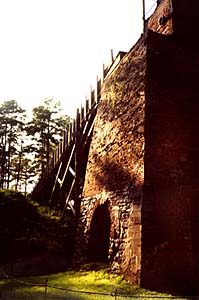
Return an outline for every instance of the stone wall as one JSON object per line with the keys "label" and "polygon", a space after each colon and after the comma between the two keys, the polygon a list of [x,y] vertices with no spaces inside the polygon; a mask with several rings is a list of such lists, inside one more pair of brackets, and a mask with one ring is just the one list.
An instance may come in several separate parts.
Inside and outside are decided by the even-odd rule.
{"label": "stone wall", "polygon": [[[148,23],[148,28],[146,33],[123,59],[114,72],[107,78],[102,91],[101,102],[98,109],[89,156],[79,222],[78,235],[80,251],[85,258],[103,241],[105,246],[102,250],[107,256],[113,268],[123,274],[125,278],[131,282],[153,290],[189,294],[198,294],[199,264],[199,201],[199,142],[197,136],[199,129],[198,117],[199,113],[198,91],[199,65],[199,44],[195,36],[196,14],[198,17],[199,9],[195,11],[194,0],[189,8],[186,20],[190,20],[189,24],[183,24],[179,12],[182,7],[187,7],[188,0],[175,1],[162,0]],[[107,236],[99,236],[100,228],[91,220],[96,220],[107,227],[101,227]],[[95,232],[98,239],[91,239]],[[193,12],[194,22],[190,21]]]}
{"label": "stone wall", "polygon": [[[96,240],[95,247],[99,249],[95,249],[90,245],[91,227],[94,214],[96,210],[106,204],[107,204],[107,210],[110,220],[110,226],[108,235],[109,239],[109,243],[107,251],[107,258],[111,265],[113,271],[120,273],[122,267],[124,271],[129,272],[129,268],[128,261],[123,257],[123,253],[125,250],[132,251],[130,247],[132,243],[139,245],[140,249],[140,228],[141,224],[140,213],[140,196],[143,190],[140,190],[136,204],[136,198],[135,198],[132,205],[132,199],[130,198],[129,191],[125,190],[120,190],[113,192],[104,192],[95,196],[82,199],[81,212],[77,235],[78,237],[76,245],[77,250],[76,254],[78,258],[83,258],[84,263],[86,258],[93,261],[99,260],[98,251],[102,252],[103,245],[100,244],[100,238],[95,231]],[[136,267],[140,272],[140,250],[136,246],[135,256],[130,259],[134,259],[139,266]],[[99,223],[106,222],[103,217],[103,215],[100,215]],[[133,234],[130,238],[130,229],[133,225],[137,227],[133,229]],[[101,261],[106,262],[102,257]]]}
{"label": "stone wall", "polygon": [[[81,246],[76,248],[85,251],[83,257],[89,252],[89,240],[91,233],[91,227],[92,218],[98,206],[106,202],[111,221],[109,241],[109,250],[108,257],[113,269],[121,272],[134,283],[139,284],[140,272],[141,238],[141,215],[143,176],[144,171],[143,167],[144,143],[144,104],[145,96],[144,89],[146,44],[144,35],[127,55],[123,59],[119,65],[114,71],[106,80],[104,84],[95,123],[88,161],[87,169],[79,222],[80,226],[78,236],[81,237]],[[96,243],[100,244],[100,236]]]}

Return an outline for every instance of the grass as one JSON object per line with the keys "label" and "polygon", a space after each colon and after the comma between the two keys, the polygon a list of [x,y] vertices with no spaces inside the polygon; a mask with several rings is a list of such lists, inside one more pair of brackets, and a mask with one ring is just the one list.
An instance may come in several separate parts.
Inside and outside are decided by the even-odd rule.
{"label": "grass", "polygon": [[[124,281],[122,277],[115,274],[111,274],[106,268],[101,268],[103,269],[90,271],[85,270],[75,271],[71,270],[66,272],[59,273],[46,276],[40,276],[21,278],[16,281],[11,279],[0,280],[0,287],[1,295],[3,300],[12,299],[35,299],[33,300],[49,299],[60,300],[60,299],[83,300],[98,300],[102,299],[106,300],[115,299],[115,291],[118,295],[117,300],[124,299],[126,298],[119,296],[119,294],[135,296],[164,296],[164,295],[147,291],[131,285]],[[45,283],[47,282],[48,286],[46,291]],[[31,282],[33,285],[27,285]],[[45,291],[47,292],[45,296]]]}

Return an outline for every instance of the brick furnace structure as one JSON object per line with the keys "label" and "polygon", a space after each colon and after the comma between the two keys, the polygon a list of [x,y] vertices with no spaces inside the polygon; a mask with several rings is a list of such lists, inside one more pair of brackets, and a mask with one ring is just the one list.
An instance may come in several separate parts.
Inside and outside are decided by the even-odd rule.
{"label": "brick furnace structure", "polygon": [[199,129],[198,117],[199,113],[198,88],[199,70],[199,42],[197,37],[199,14],[199,5],[197,0],[162,0],[147,25],[147,31],[116,68],[105,80],[101,94],[101,101],[98,108],[89,155],[78,226],[76,251],[79,256],[94,261],[109,261],[113,269],[121,273],[128,281],[149,289],[194,294],[198,293],[199,267],[199,143],[197,136]]}

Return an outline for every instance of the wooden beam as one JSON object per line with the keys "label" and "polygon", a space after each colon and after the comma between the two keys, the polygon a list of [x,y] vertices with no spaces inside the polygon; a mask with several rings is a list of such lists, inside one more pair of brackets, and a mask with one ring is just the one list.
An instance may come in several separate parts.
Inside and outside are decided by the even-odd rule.
{"label": "wooden beam", "polygon": [[75,178],[74,178],[71,185],[69,192],[67,196],[63,210],[61,216],[61,220],[63,218],[64,214],[66,208],[71,195],[75,182]]}
{"label": "wooden beam", "polygon": [[53,188],[51,194],[49,201],[49,205],[50,204],[52,200],[52,196],[53,196],[57,181],[58,181],[59,174],[62,166],[62,161],[59,166],[59,167],[55,180]]}
{"label": "wooden beam", "polygon": [[73,171],[72,167],[69,166],[69,170],[70,172],[73,176],[74,178],[76,175],[76,174],[74,170]]}
{"label": "wooden beam", "polygon": [[72,159],[75,148],[76,145],[74,144],[72,149],[71,152],[67,165],[62,179],[61,181],[60,188],[61,188],[63,184],[67,173],[70,165],[71,159]]}
{"label": "wooden beam", "polygon": [[74,215],[75,216],[76,216],[76,212],[71,202],[72,201],[68,201],[68,205],[69,205]]}
{"label": "wooden beam", "polygon": [[76,131],[80,131],[80,114],[79,107],[76,112]]}

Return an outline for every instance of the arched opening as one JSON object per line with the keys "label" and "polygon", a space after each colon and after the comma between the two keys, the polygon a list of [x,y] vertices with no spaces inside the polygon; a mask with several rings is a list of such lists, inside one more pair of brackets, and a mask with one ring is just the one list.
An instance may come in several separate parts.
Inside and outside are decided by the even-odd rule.
{"label": "arched opening", "polygon": [[90,261],[99,262],[108,262],[109,247],[110,231],[111,222],[110,219],[110,214],[108,208],[108,202],[98,206],[95,211],[91,222],[90,230],[90,234],[88,252],[88,257]]}

